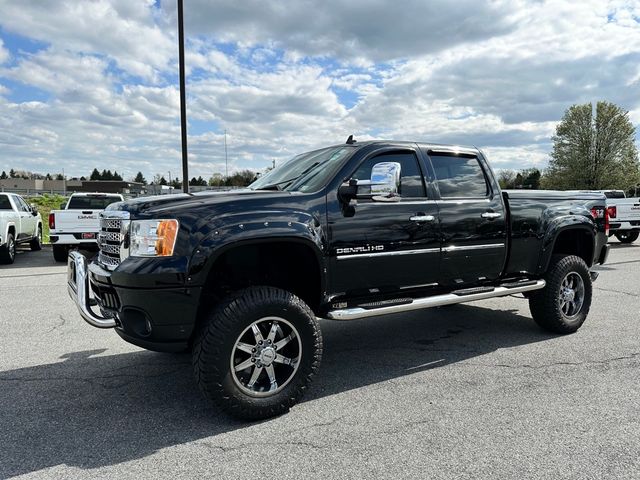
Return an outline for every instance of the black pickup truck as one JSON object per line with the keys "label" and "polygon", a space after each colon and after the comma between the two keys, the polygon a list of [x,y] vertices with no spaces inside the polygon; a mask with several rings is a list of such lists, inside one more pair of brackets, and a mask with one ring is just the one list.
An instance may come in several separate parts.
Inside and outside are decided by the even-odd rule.
{"label": "black pickup truck", "polygon": [[355,142],[350,138],[347,143],[301,154],[258,179],[245,190],[142,198],[110,205],[101,215],[100,252],[90,264],[76,251],[69,255],[69,291],[85,321],[97,327],[112,328],[125,340],[146,349],[162,351],[192,351],[194,377],[205,395],[231,414],[250,420],[284,413],[301,398],[319,367],[323,346],[317,318],[344,321],[516,294],[528,297],[533,319],[544,329],[562,334],[576,332],[589,312],[595,275],[589,268],[606,262],[608,221],[604,195],[545,191],[501,191],[485,156],[476,148],[392,141]]}

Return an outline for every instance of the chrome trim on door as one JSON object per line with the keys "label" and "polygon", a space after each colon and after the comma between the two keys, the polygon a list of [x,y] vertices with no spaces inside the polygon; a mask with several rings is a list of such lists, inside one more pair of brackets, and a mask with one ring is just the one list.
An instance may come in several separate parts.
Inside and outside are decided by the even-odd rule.
{"label": "chrome trim on door", "polygon": [[349,254],[345,255],[337,256],[337,260],[345,260],[357,258],[372,258],[386,256],[412,255],[416,254],[435,253],[439,253],[441,248],[428,248],[430,249],[406,250],[383,252],[367,253],[359,254]]}
{"label": "chrome trim on door", "polygon": [[442,248],[444,252],[457,251],[470,250],[493,249],[498,248],[502,248],[506,245],[503,243],[498,243],[496,244],[470,245],[466,246],[454,245]]}
{"label": "chrome trim on door", "polygon": [[495,212],[485,212],[481,214],[482,219],[483,218],[492,220],[501,217],[501,213]]}

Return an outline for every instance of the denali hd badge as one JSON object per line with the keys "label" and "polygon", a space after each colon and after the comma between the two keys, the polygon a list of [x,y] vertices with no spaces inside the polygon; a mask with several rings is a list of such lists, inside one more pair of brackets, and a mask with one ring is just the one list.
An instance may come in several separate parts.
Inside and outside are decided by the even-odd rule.
{"label": "denali hd badge", "polygon": [[385,250],[383,245],[366,245],[364,246],[353,247],[337,248],[336,251],[337,255],[345,254],[360,253],[364,253],[381,251]]}

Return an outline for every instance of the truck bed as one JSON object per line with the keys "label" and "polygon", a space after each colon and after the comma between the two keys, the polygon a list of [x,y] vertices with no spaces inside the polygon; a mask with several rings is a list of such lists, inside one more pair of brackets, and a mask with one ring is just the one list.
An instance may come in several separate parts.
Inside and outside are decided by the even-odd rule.
{"label": "truck bed", "polygon": [[[598,206],[605,207],[606,198],[603,194],[537,190],[504,190],[503,195],[509,211],[509,224],[511,241],[505,269],[506,274],[518,274],[535,275],[541,268],[546,267],[541,265],[545,250],[554,246],[545,244],[548,240],[548,236],[553,230],[552,225],[557,219],[567,215],[582,212],[586,215],[590,213],[592,207]],[[599,242],[606,243],[606,235],[601,233],[596,237]],[[532,256],[530,252],[541,252],[541,254]]]}

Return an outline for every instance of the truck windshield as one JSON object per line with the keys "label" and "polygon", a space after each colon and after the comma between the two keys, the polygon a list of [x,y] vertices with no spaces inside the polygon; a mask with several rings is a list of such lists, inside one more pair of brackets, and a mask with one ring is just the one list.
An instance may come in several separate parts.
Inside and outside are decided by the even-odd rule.
{"label": "truck windshield", "polygon": [[263,175],[248,187],[253,190],[276,190],[310,192],[318,190],[335,174],[349,154],[353,152],[353,147],[332,147],[301,154]]}
{"label": "truck windshield", "polygon": [[3,195],[1,196],[0,197],[0,210],[12,210],[12,207],[8,197],[9,196]]}
{"label": "truck windshield", "polygon": [[121,201],[120,197],[116,196],[72,196],[66,209],[74,209],[79,210],[83,209],[94,210],[102,210],[112,203]]}

